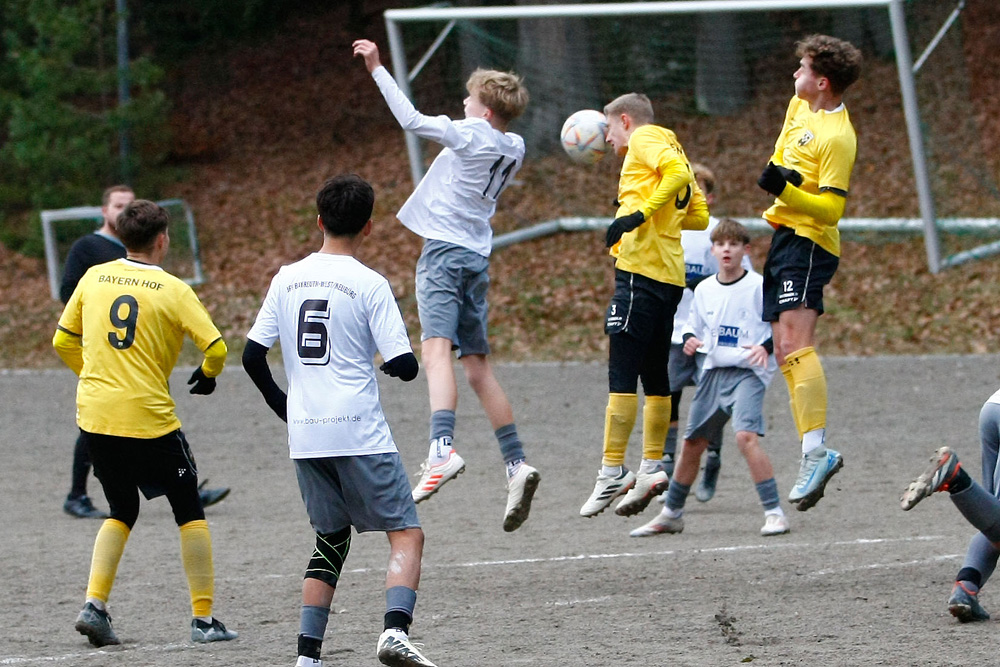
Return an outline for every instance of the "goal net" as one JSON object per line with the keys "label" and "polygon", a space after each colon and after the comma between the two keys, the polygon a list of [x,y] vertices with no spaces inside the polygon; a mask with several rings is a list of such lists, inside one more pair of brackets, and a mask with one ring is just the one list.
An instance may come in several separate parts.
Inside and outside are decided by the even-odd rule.
{"label": "goal net", "polygon": [[[793,87],[795,41],[817,32],[845,38],[861,48],[866,59],[862,77],[844,96],[859,136],[859,150],[842,233],[877,239],[924,232],[930,271],[1000,251],[990,240],[1000,237],[1000,201],[993,169],[984,155],[981,128],[977,125],[961,17],[962,2],[935,0],[695,0],[670,2],[517,5],[390,10],[385,13],[395,78],[424,113],[457,116],[467,75],[477,66],[516,71],[523,76],[532,98],[525,115],[509,127],[525,137],[529,154],[518,185],[542,189],[553,203],[549,211],[515,211],[511,221],[498,216],[498,244],[532,235],[524,229],[597,228],[612,214],[607,185],[617,165],[613,158],[591,167],[570,164],[559,148],[558,132],[566,116],[582,108],[602,109],[605,103],[625,92],[643,92],[653,100],[658,122],[676,131],[691,160],[709,166],[718,176],[719,190],[713,214],[734,216],[761,230],[768,199],[754,184],[772,151]],[[412,176],[419,180],[433,148],[407,135]]]}

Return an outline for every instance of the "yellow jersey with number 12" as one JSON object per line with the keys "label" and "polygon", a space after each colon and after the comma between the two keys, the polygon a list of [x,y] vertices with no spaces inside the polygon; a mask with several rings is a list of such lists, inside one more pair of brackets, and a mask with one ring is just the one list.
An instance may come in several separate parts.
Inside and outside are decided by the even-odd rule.
{"label": "yellow jersey with number 12", "polygon": [[[174,413],[175,404],[169,393],[168,378],[176,362],[186,334],[202,352],[222,338],[209,314],[190,286],[157,266],[121,259],[90,268],[81,280],[59,320],[58,329],[82,341],[82,363],[77,391],[77,421],[80,428],[91,433],[148,439],[159,437],[179,428],[181,423]],[[207,372],[213,376],[222,370],[220,366]]]}
{"label": "yellow jersey with number 12", "polygon": [[[817,195],[824,190],[833,190],[846,197],[857,152],[857,137],[846,108],[842,104],[834,111],[811,111],[809,103],[797,97],[793,97],[787,109],[785,120],[771,159],[774,164],[793,169],[801,174],[803,181],[799,189],[808,194]],[[808,238],[835,256],[840,256],[840,238],[837,222],[826,224],[805,213],[796,210],[778,198],[762,215],[773,225],[782,225],[792,228],[797,235]]]}

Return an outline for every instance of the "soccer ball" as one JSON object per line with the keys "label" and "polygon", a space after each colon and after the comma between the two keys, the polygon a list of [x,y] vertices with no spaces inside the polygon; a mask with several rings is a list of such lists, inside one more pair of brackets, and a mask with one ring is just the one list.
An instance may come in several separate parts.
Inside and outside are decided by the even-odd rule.
{"label": "soccer ball", "polygon": [[563,124],[560,135],[561,142],[565,151],[573,161],[584,164],[593,164],[600,160],[610,151],[610,147],[605,140],[605,135],[607,128],[607,120],[604,114],[599,111],[587,109],[578,111],[569,116]]}

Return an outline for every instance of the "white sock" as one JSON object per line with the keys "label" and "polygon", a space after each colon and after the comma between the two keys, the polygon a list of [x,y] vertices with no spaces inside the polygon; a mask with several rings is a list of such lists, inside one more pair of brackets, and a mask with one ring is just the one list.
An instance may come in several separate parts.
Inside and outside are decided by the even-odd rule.
{"label": "white sock", "polygon": [[106,603],[103,601],[95,597],[88,596],[85,601],[86,602],[91,604],[97,609],[102,611],[106,611]]}
{"label": "white sock", "polygon": [[616,478],[620,477],[624,471],[624,466],[618,466],[612,467],[606,466],[602,466],[601,474],[607,477]]}
{"label": "white sock", "polygon": [[431,465],[435,465],[443,463],[448,459],[453,450],[452,442],[452,438],[444,435],[443,437],[432,440],[429,447],[428,459]]}
{"label": "white sock", "polygon": [[785,516],[783,511],[780,506],[773,509],[767,510],[764,511],[765,516],[775,515],[780,517]]}
{"label": "white sock", "polygon": [[638,472],[644,474],[649,474],[654,473],[661,469],[662,469],[662,459],[648,459],[642,458]]}
{"label": "white sock", "polygon": [[512,477],[516,474],[520,467],[524,463],[524,459],[520,459],[513,461],[506,464],[506,472],[508,479]]}
{"label": "white sock", "polygon": [[803,455],[809,454],[809,453],[821,448],[825,448],[825,428],[821,428],[804,433],[802,441],[802,449]]}
{"label": "white sock", "polygon": [[205,617],[205,616],[200,617],[196,616],[195,619],[207,624],[211,625],[213,621],[213,616],[209,616]]}

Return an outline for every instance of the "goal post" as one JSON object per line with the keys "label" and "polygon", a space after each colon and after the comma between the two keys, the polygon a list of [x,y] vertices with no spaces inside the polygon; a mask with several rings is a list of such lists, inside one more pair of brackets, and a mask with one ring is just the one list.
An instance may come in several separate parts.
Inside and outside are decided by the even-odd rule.
{"label": "goal post", "polygon": [[[457,27],[485,22],[503,22],[533,19],[592,19],[617,20],[639,17],[670,17],[684,15],[728,16],[739,13],[771,18],[775,12],[822,12],[835,13],[850,9],[876,10],[885,13],[891,35],[891,47],[895,61],[919,215],[915,221],[923,234],[928,268],[932,273],[990,252],[995,243],[942,259],[935,199],[925,151],[926,141],[924,134],[908,31],[904,0],[679,0],[675,1],[629,2],[589,4],[554,4],[464,7],[439,6],[386,10],[384,14],[394,76],[403,93],[413,100],[412,85],[427,63],[442,46]],[[413,69],[409,67],[402,26],[417,25],[444,26]],[[414,134],[406,133],[406,144],[413,181],[418,182],[424,174],[424,160],[420,141]],[[930,56],[942,34],[948,31],[963,3],[959,1],[958,6],[920,57],[918,67]],[[865,227],[865,218],[842,220],[846,228],[875,229],[879,226]],[[574,221],[569,228],[589,228]],[[985,226],[999,222],[995,219],[985,219]],[[560,225],[548,225],[550,221],[541,223],[557,230]],[[558,134],[558,127],[553,127],[552,135]],[[775,134],[779,124],[775,119]]]}

